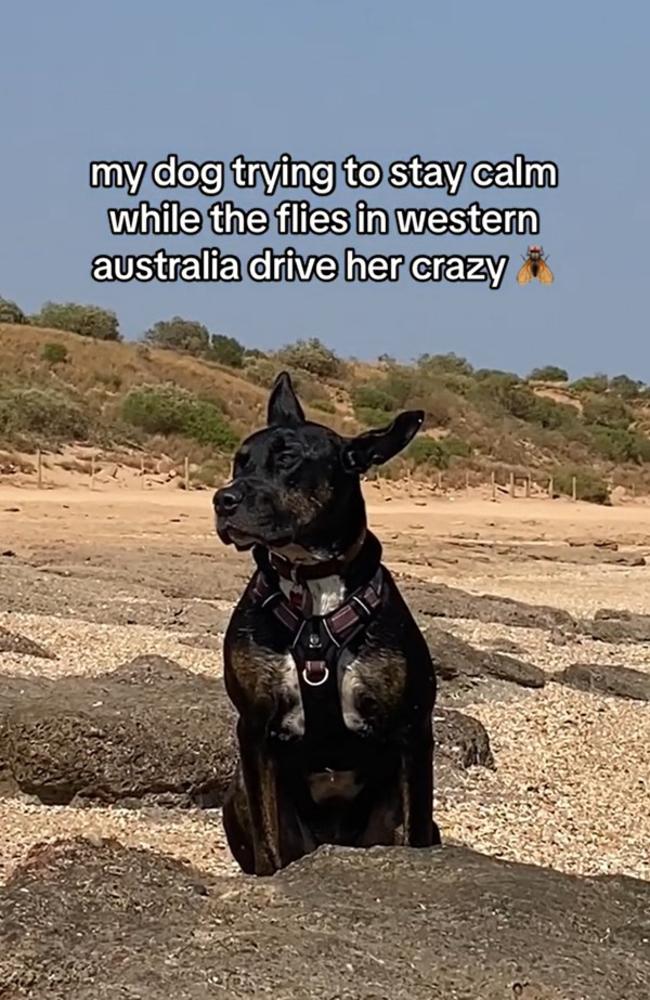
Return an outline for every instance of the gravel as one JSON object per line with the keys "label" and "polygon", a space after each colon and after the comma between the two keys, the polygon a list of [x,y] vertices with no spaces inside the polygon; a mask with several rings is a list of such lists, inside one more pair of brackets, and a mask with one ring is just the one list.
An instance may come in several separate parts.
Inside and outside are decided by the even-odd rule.
{"label": "gravel", "polygon": [[579,692],[553,685],[509,705],[485,702],[464,708],[481,721],[489,732],[497,770],[472,769],[468,794],[437,817],[444,833],[462,843],[509,860],[547,866],[566,872],[586,874],[625,874],[650,879],[650,751],[650,705]]}
{"label": "gravel", "polygon": [[190,671],[213,675],[221,669],[221,652],[192,647],[181,641],[189,636],[187,632],[163,630],[145,626],[90,623],[79,619],[17,613],[0,613],[0,626],[27,636],[56,652],[57,660],[50,660],[14,653],[0,653],[0,670],[5,673],[45,676],[52,679],[69,674],[101,675],[142,654],[158,654],[174,660]]}
{"label": "gravel", "polygon": [[650,645],[644,644],[602,642],[582,635],[558,637],[544,630],[512,627],[489,623],[481,623],[464,619],[445,619],[440,621],[441,626],[472,645],[494,651],[500,647],[494,643],[501,643],[504,652],[509,652],[509,644],[514,642],[517,647],[516,656],[551,673],[578,661],[605,664],[617,663],[640,670],[650,672]]}
{"label": "gravel", "polygon": [[28,852],[35,844],[79,836],[98,842],[104,837],[115,837],[126,846],[147,848],[181,859],[187,859],[200,869],[216,874],[233,874],[239,871],[228,851],[222,829],[219,811],[181,811],[110,808],[76,808],[69,806],[44,806],[17,798],[0,799],[0,881],[4,881],[16,864],[24,860]]}

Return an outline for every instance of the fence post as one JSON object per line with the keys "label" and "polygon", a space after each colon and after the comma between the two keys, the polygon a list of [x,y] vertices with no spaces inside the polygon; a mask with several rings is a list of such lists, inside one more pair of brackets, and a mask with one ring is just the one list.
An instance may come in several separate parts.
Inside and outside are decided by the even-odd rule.
{"label": "fence post", "polygon": [[492,501],[496,501],[497,497],[496,484],[496,476],[494,470],[492,470],[491,475],[491,497]]}
{"label": "fence post", "polygon": [[549,477],[548,490],[548,494],[549,498],[553,499],[554,495],[554,478],[552,475]]}
{"label": "fence post", "polygon": [[189,456],[185,456],[184,463],[184,474],[185,490],[189,492],[190,486],[189,463]]}
{"label": "fence post", "polygon": [[526,476],[525,481],[525,496],[526,498],[530,498],[530,476]]}
{"label": "fence post", "polygon": [[514,498],[515,496],[515,477],[514,472],[510,471],[510,496]]}
{"label": "fence post", "polygon": [[42,481],[42,455],[39,447],[37,450],[37,485],[38,489],[41,489],[43,484]]}
{"label": "fence post", "polygon": [[469,470],[465,470],[465,488],[466,492],[469,491]]}
{"label": "fence post", "polygon": [[145,472],[144,463],[144,457],[141,453],[140,458],[140,485],[141,489],[144,489],[144,476]]}
{"label": "fence post", "polygon": [[572,500],[574,503],[577,499],[577,482],[575,474],[572,478]]}
{"label": "fence post", "polygon": [[96,464],[95,455],[94,452],[91,456],[91,482],[90,486],[91,490],[95,490],[95,478]]}

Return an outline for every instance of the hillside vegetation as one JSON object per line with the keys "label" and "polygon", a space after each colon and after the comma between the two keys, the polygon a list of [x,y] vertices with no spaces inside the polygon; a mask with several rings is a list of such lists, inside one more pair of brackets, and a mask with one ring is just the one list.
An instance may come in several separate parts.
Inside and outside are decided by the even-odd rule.
{"label": "hillside vegetation", "polygon": [[[126,448],[178,457],[189,455],[199,479],[208,482],[224,470],[236,441],[263,422],[268,388],[280,368],[291,370],[310,417],[349,435],[365,427],[386,424],[399,409],[417,407],[427,412],[425,430],[403,455],[379,472],[392,478],[408,475],[437,481],[441,469],[447,486],[488,482],[493,471],[503,480],[512,472],[544,485],[553,474],[557,491],[568,492],[575,474],[581,497],[603,502],[615,485],[641,493],[650,491],[650,389],[626,376],[594,375],[569,383],[565,371],[554,366],[534,371],[526,379],[510,372],[479,369],[453,354],[426,355],[409,365],[384,357],[373,364],[341,359],[317,340],[300,341],[273,354],[246,350],[232,338],[209,334],[203,326],[176,318],[154,325],[137,344],[120,341],[117,327],[89,307],[47,306],[40,316],[28,318],[0,302],[0,313],[13,321],[0,324],[0,450],[27,452],[81,441],[107,448]],[[77,334],[58,328],[75,317],[74,309],[87,309]],[[54,315],[57,329],[42,324]],[[88,331],[97,322],[97,334]]]}

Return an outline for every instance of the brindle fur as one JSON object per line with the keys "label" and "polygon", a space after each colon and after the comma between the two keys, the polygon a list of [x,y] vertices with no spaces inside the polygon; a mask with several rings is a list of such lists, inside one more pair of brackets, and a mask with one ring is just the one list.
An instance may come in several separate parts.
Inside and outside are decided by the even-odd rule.
{"label": "brindle fur", "polygon": [[[223,808],[224,825],[231,850],[243,871],[266,876],[324,843],[361,846],[401,843],[423,847],[440,841],[432,816],[432,713],[435,697],[435,676],[426,643],[388,570],[384,569],[383,603],[369,627],[347,648],[338,668],[338,689],[343,712],[333,712],[316,734],[297,730],[292,711],[295,688],[287,684],[290,637],[273,613],[262,610],[249,585],[235,609],[225,637],[224,666],[226,689],[238,713],[239,766]],[[387,460],[409,441],[421,423],[421,414],[404,414],[389,428],[346,440],[326,428],[306,422],[287,375],[278,378],[269,403],[269,427],[244,443],[248,457],[240,470],[236,458],[234,482],[224,489],[236,492],[236,502],[216,493],[217,525],[222,540],[253,549],[256,562],[275,587],[279,582],[270,561],[269,550],[299,550],[321,560],[341,556],[366,527],[358,474],[374,462]],[[341,573],[346,594],[371,579],[382,551],[378,541],[368,532],[362,548]],[[282,452],[278,442],[288,441],[297,458],[291,475],[268,460]]]}

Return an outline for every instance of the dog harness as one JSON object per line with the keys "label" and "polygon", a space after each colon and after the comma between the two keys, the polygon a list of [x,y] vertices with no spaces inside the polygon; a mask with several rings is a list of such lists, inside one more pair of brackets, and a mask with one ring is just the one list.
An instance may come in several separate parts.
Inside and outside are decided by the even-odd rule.
{"label": "dog harness", "polygon": [[291,639],[290,650],[297,669],[304,705],[313,698],[313,689],[320,688],[337,693],[337,667],[342,654],[352,641],[365,630],[374,617],[381,603],[383,584],[383,573],[380,565],[370,582],[354,591],[338,608],[324,616],[314,615],[306,617],[287,599],[281,589],[273,589],[263,572],[259,570],[253,582],[252,595],[264,609],[269,610],[286,629]]}

